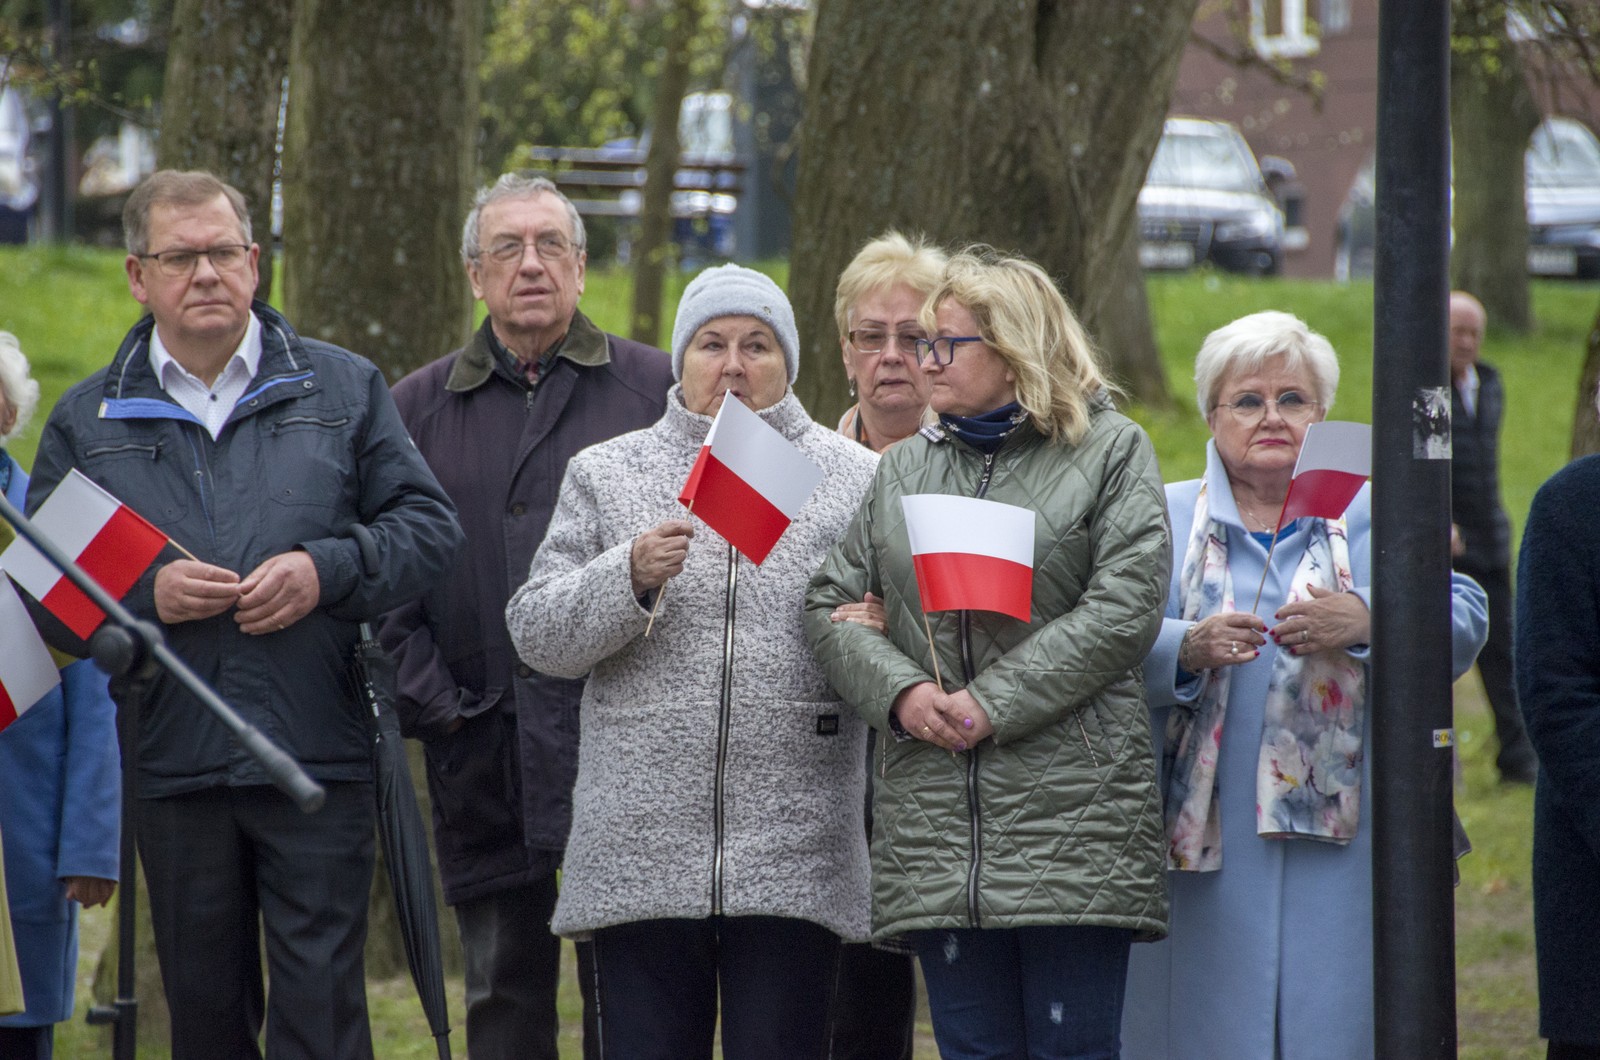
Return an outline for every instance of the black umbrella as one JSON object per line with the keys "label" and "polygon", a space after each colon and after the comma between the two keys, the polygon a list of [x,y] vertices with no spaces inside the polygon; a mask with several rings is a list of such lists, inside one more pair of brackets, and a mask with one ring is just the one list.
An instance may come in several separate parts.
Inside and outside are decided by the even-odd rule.
{"label": "black umbrella", "polygon": [[398,719],[393,709],[394,667],[368,625],[363,622],[352,668],[363,703],[374,717],[373,756],[376,806],[379,833],[409,968],[441,1059],[449,1060],[451,1054],[437,911],[433,888],[433,870],[427,835],[412,782]]}

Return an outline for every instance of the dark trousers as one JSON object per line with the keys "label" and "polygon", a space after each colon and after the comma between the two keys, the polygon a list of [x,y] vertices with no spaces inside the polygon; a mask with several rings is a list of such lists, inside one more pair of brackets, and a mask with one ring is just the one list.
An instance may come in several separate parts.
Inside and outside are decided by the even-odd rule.
{"label": "dark trousers", "polygon": [[1103,927],[1036,926],[1004,929],[933,930],[915,933],[937,1043],[943,1060],[1114,1060],[1119,1054],[1125,976],[1132,936],[1131,930]]}
{"label": "dark trousers", "polygon": [[594,937],[593,955],[599,995],[599,1057],[608,1060],[710,1060],[717,1025],[720,993],[722,1057],[726,1060],[823,1060],[829,1037],[829,1008],[839,939],[813,922],[781,917],[714,917],[641,921],[598,930]]}
{"label": "dark trousers", "polygon": [[1504,778],[1530,780],[1536,767],[1536,756],[1526,732],[1516,693],[1512,655],[1514,620],[1514,605],[1509,569],[1504,567],[1482,568],[1458,562],[1456,569],[1478,581],[1488,597],[1489,627],[1487,640],[1477,659],[1477,665],[1494,718],[1498,744],[1497,767]]}
{"label": "dark trousers", "polygon": [[[374,867],[373,790],[367,783],[328,783],[326,803],[315,815],[304,815],[286,796],[267,786],[216,788],[173,797],[143,800],[139,806],[138,842],[149,891],[155,942],[170,1011],[173,1060],[255,1060],[261,1056],[257,1041],[265,1020],[267,1056],[274,1060],[370,1060],[373,1054],[366,1008],[363,957],[369,889]],[[269,985],[264,1004],[259,937],[264,931]]]}
{"label": "dark trousers", "polygon": [[1551,1040],[1547,1045],[1547,1060],[1600,1060],[1600,1045],[1594,1045],[1564,1042]]}
{"label": "dark trousers", "polygon": [[558,1060],[557,1040],[559,1028],[556,1003],[560,961],[560,941],[549,929],[557,893],[555,875],[455,905],[465,960],[466,1040],[468,1054],[475,1060]]}
{"label": "dark trousers", "polygon": [[833,1036],[829,1060],[913,1060],[916,1001],[914,957],[885,951],[864,943],[840,945],[833,1008]]}
{"label": "dark trousers", "polygon": [[51,1060],[53,1053],[53,1025],[27,1027],[0,1027],[0,1060]]}

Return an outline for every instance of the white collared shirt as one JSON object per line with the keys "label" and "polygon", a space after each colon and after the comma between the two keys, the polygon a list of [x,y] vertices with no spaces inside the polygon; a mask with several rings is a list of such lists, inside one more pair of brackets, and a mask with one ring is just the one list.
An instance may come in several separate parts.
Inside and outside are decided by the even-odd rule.
{"label": "white collared shirt", "polygon": [[250,313],[246,331],[241,341],[212,385],[208,386],[176,361],[162,342],[158,328],[153,329],[150,344],[150,364],[162,389],[178,404],[197,418],[216,440],[238,401],[246,391],[258,370],[262,352],[261,324],[254,313]]}
{"label": "white collared shirt", "polygon": [[1454,382],[1461,398],[1463,406],[1468,416],[1475,419],[1478,393],[1480,387],[1479,376],[1474,365],[1468,365],[1462,376]]}

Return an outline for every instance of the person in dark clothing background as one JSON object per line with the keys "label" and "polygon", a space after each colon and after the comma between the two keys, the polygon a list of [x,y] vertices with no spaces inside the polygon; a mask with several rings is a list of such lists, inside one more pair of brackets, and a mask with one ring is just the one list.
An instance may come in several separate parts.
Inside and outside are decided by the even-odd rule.
{"label": "person in dark clothing background", "polygon": [[1452,551],[1454,568],[1478,581],[1488,595],[1490,622],[1488,640],[1478,657],[1478,668],[1493,715],[1498,743],[1497,766],[1502,782],[1532,784],[1538,765],[1519,710],[1512,666],[1513,614],[1509,521],[1501,500],[1499,480],[1499,438],[1505,397],[1498,371],[1479,359],[1487,315],[1478,299],[1460,290],[1450,295],[1450,357],[1452,377],[1453,458],[1452,463]]}
{"label": "person in dark clothing background", "polygon": [[[426,596],[386,617],[379,636],[399,661],[399,711],[408,734],[424,740],[439,865],[446,899],[456,910],[467,965],[467,1046],[473,1060],[557,1060],[559,943],[549,926],[571,814],[571,790],[577,767],[578,705],[584,682],[542,675],[517,659],[504,620],[506,603],[524,581],[546,530],[568,460],[580,449],[659,420],[673,379],[669,357],[660,350],[604,333],[577,308],[586,266],[585,231],[576,209],[548,179],[507,174],[478,194],[463,229],[462,256],[475,293],[489,314],[467,345],[410,374],[393,389],[405,425],[459,510],[468,543],[448,577]],[[580,945],[580,976],[587,963],[587,943]]]}

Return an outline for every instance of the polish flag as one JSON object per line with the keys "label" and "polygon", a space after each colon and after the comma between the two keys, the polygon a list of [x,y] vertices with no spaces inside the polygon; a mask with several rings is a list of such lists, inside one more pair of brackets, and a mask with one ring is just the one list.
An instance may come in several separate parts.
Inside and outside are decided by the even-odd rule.
{"label": "polish flag", "polygon": [[[80,565],[111,597],[121,599],[165,547],[168,537],[74,468],[63,478],[32,518],[40,532]],[[81,638],[88,638],[105,618],[104,613],[27,541],[19,537],[0,556],[0,563],[22,587]]]}
{"label": "polish flag", "polygon": [[32,621],[9,579],[0,572],[0,732],[59,684],[59,672],[49,651],[39,636]]}
{"label": "polish flag", "polygon": [[1305,435],[1278,526],[1300,517],[1339,518],[1371,474],[1371,427],[1365,424],[1342,421],[1326,421],[1310,425]]}
{"label": "polish flag", "polygon": [[822,479],[822,469],[738,399],[725,397],[680,495],[679,501],[754,563],[761,564]]}
{"label": "polish flag", "polygon": [[901,500],[924,612],[952,610],[983,610],[1001,612],[1026,623],[1030,618],[1036,516],[1033,510],[987,500],[940,494],[902,496]]}

